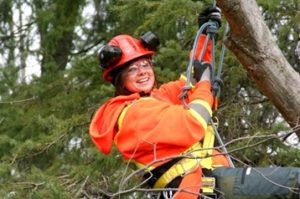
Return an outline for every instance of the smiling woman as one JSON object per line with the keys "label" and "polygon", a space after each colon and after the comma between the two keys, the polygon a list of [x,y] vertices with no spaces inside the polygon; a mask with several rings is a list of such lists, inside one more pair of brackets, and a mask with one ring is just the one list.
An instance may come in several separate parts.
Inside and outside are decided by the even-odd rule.
{"label": "smiling woman", "polygon": [[154,49],[159,45],[159,41],[156,35],[148,32],[142,36],[140,41],[128,35],[119,35],[111,39],[108,45],[103,46],[100,50],[99,56],[100,66],[103,70],[103,78],[108,81],[112,83],[116,88],[116,95],[126,95],[134,93],[140,93],[142,92],[149,93],[153,88],[155,80],[154,74],[152,66],[151,57],[154,53]]}
{"label": "smiling woman", "polygon": [[150,93],[154,85],[155,79],[151,61],[149,59],[145,58],[141,58],[134,61],[125,69],[125,72],[123,76],[122,74],[122,81],[123,83],[125,88],[134,93],[139,93],[143,92],[147,94],[148,93]]}
{"label": "smiling woman", "polygon": [[[173,192],[177,199],[185,198],[196,199],[201,187],[202,161],[183,158],[180,162],[178,158],[170,159],[174,157],[189,153],[193,148],[201,149],[200,141],[204,139],[212,113],[213,96],[211,92],[210,67],[204,68],[202,74],[197,75],[194,89],[187,94],[188,108],[183,105],[179,96],[186,83],[184,76],[176,81],[168,82],[155,89],[155,76],[151,59],[159,44],[158,36],[150,32],[141,36],[140,40],[128,35],[119,35],[111,39],[109,43],[101,48],[99,55],[100,66],[103,70],[103,78],[113,84],[116,89],[116,95],[100,107],[93,118],[90,127],[90,134],[94,143],[103,153],[107,154],[111,152],[113,141],[125,160],[133,163],[136,167],[145,169],[146,174],[141,176],[147,180],[149,187],[160,188],[177,188],[182,191]],[[203,34],[199,37],[196,55],[201,53],[204,42],[207,44],[203,58],[204,62],[211,63],[212,40],[207,43],[209,37]],[[229,166],[228,160],[216,150],[210,150],[214,157],[208,158],[209,166]],[[191,162],[184,168],[190,168],[188,172],[179,173],[166,181],[164,174],[169,167],[184,164],[183,162]]]}

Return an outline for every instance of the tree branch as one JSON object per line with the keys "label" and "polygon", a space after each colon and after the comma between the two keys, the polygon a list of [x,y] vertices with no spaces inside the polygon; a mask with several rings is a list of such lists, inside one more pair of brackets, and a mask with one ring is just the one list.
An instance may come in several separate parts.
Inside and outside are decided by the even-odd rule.
{"label": "tree branch", "polygon": [[11,104],[21,103],[29,101],[32,101],[38,98],[37,96],[33,96],[33,97],[25,99],[20,100],[6,101],[0,101],[0,104],[10,104],[13,105]]}

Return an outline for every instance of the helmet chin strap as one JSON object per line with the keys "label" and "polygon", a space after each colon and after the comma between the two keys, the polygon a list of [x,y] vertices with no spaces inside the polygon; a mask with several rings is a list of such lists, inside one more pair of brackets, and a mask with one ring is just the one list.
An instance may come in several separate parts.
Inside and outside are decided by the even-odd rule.
{"label": "helmet chin strap", "polygon": [[139,92],[139,95],[142,97],[149,96],[151,92],[147,93],[146,94],[143,90],[142,92]]}
{"label": "helmet chin strap", "polygon": [[143,91],[139,92],[139,94],[141,97],[150,96],[151,93],[154,88],[154,84],[149,92],[147,92]]}

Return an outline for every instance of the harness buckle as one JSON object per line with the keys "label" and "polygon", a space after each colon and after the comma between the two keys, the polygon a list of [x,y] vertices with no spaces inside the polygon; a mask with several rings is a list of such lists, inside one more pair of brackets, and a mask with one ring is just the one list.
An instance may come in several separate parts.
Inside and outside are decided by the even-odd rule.
{"label": "harness buckle", "polygon": [[203,175],[202,180],[202,192],[205,194],[213,194],[214,192],[214,190],[216,186],[216,182],[214,177],[204,177]]}
{"label": "harness buckle", "polygon": [[217,130],[219,126],[219,119],[215,116],[214,115],[211,119],[212,126],[213,124]]}

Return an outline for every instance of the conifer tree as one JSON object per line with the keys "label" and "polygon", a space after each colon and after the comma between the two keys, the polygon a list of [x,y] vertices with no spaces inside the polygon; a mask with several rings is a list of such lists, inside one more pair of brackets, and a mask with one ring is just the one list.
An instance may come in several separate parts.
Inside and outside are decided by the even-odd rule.
{"label": "conifer tree", "polygon": [[[138,181],[134,177],[126,184],[121,184],[132,171],[122,160],[119,153],[115,150],[108,156],[101,154],[91,141],[88,132],[90,120],[97,108],[113,95],[114,87],[103,81],[98,67],[97,52],[100,46],[107,43],[110,38],[117,34],[131,34],[137,37],[148,30],[155,32],[160,37],[161,45],[154,58],[154,65],[159,85],[164,82],[177,79],[180,73],[185,72],[188,62],[188,53],[197,29],[197,16],[204,7],[211,5],[213,1],[169,0],[160,1],[152,0],[135,0],[113,1],[98,0],[82,1],[35,1],[3,0],[0,4],[0,58],[0,198],[109,198],[110,194],[121,194],[121,198],[145,198],[144,189],[139,192],[135,189],[125,194],[124,190],[131,189]],[[290,130],[285,121],[278,121],[282,117],[270,101],[261,93],[250,79],[246,71],[231,52],[227,50],[224,58],[223,83],[221,87],[220,105],[217,115],[219,119],[219,131],[225,143],[240,137],[251,136],[251,140],[247,139],[239,142],[234,142],[228,146],[229,151],[235,151],[231,154],[240,161],[237,165],[267,166],[272,165],[295,166],[299,167],[299,150],[276,139],[267,140],[256,136],[264,136]],[[275,1],[259,1],[265,20],[277,38],[277,42],[289,61],[298,71],[299,59],[292,54],[299,37],[299,2]],[[40,65],[45,69],[41,78],[37,75],[27,82],[19,81],[20,55],[15,49],[20,49],[20,34],[24,37],[24,55],[39,55]],[[28,22],[14,31],[12,8],[17,8],[17,3],[29,6],[32,11]],[[37,49],[30,48],[30,43],[39,40],[32,36],[33,31],[40,36],[41,46]],[[220,47],[226,22],[225,18],[219,33],[217,49]],[[81,15],[89,5],[91,10],[88,16]],[[219,49],[215,55],[219,56]],[[288,36],[294,39],[287,40]]]}

